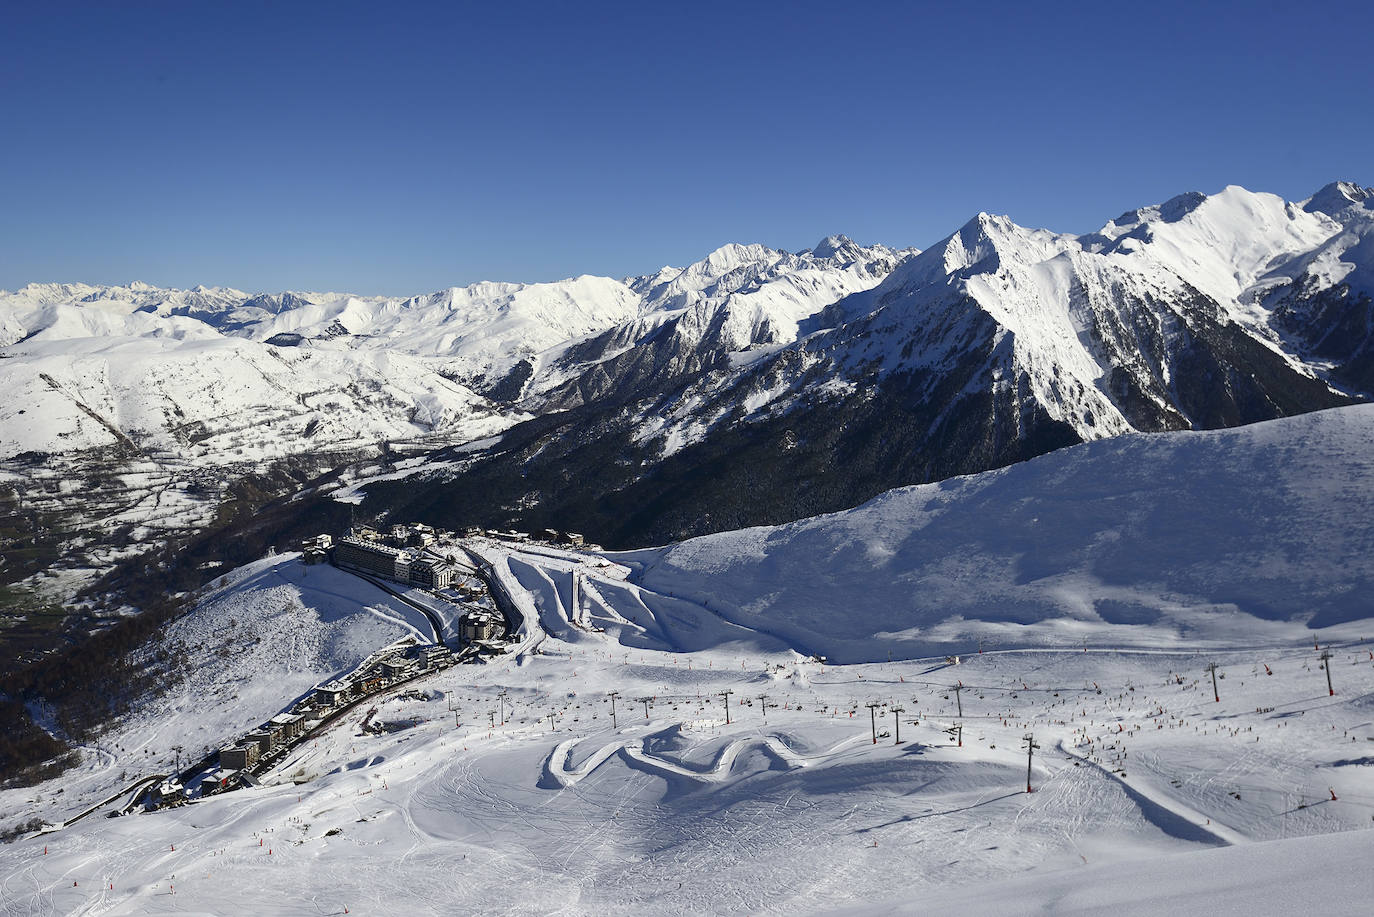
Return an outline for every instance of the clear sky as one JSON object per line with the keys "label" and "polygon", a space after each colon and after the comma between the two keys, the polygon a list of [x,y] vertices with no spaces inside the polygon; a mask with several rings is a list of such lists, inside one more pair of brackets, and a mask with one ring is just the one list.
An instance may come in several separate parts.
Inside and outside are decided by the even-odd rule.
{"label": "clear sky", "polygon": [[584,273],[624,276],[697,259],[726,241],[756,242],[797,251],[834,232],[894,246],[929,246],[982,209],[1060,231],[1088,232],[1125,210],[1191,190],[1211,192],[1233,183],[1299,200],[1334,178],[1374,185],[1374,8],[1366,2],[1240,3],[889,3],[682,3],[122,2],[5,4],[0,37],[0,289],[35,281],[131,282],[408,295],[483,280],[549,280]]}

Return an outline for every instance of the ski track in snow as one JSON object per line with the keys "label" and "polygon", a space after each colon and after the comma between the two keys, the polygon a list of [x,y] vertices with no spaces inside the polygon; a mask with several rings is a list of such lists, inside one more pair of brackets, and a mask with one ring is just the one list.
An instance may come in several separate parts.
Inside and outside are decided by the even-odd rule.
{"label": "ski track in snow", "polygon": [[751,748],[766,749],[787,767],[805,767],[859,741],[854,738],[843,740],[831,749],[818,755],[803,756],[787,745],[778,735],[767,735],[757,738],[735,739],[721,748],[713,762],[703,769],[646,752],[643,739],[629,739],[607,743],[588,756],[580,765],[567,766],[580,740],[575,738],[560,742],[545,761],[544,772],[548,778],[565,788],[574,786],[618,753],[650,770],[669,775],[684,777],[704,783],[718,783],[725,780],[740,753]]}

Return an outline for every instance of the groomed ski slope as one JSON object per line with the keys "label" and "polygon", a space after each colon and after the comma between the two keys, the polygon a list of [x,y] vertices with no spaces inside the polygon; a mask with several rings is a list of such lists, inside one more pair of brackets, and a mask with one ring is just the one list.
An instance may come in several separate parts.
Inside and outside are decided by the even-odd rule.
{"label": "groomed ski slope", "polygon": [[[256,786],[169,811],[81,822],[0,847],[0,914],[430,914],[933,913],[951,914],[1286,913],[1312,899],[1328,914],[1367,914],[1374,897],[1374,629],[1340,597],[1365,581],[1367,469],[1357,444],[1368,441],[1371,413],[1360,407],[1223,434],[1193,434],[1076,448],[991,475],[895,493],[851,513],[618,558],[466,540],[527,618],[512,653],[423,677],[377,703],[378,736],[360,731],[361,710],[342,719]],[[937,557],[938,525],[983,525],[1019,475],[1023,489],[976,552],[965,540],[961,636],[947,615],[928,625],[954,637],[892,643],[887,630],[926,628],[927,620],[883,606],[916,543]],[[1073,620],[1077,629],[1057,631],[1050,615],[1019,626],[974,597],[1016,594],[1004,570],[1015,546],[1039,561],[1021,588],[1043,604],[1052,560],[1080,578],[1080,595],[1130,587],[1143,602],[1189,581],[1194,591],[1158,621]],[[244,605],[284,613],[276,587],[318,575],[283,555],[240,574],[270,588],[256,592],[231,582],[179,626],[201,627],[231,593]],[[828,630],[793,628],[782,613],[788,575],[831,584]],[[1302,611],[1263,617],[1220,609],[1248,559],[1275,607],[1307,588]],[[55,822],[79,808],[58,781],[5,798],[13,818],[38,810]],[[197,724],[191,708],[142,710],[127,729],[160,729],[160,742]],[[302,630],[339,613],[329,590],[293,587]],[[243,657],[238,674],[269,694],[281,668],[270,656]],[[1012,534],[1037,517],[1085,532],[1037,541]],[[758,627],[726,603],[757,575]],[[838,665],[807,658],[811,645],[860,651],[866,661]],[[1222,489],[1197,488],[1156,510],[1156,501],[1191,474]],[[845,550],[804,552],[830,528],[848,535]],[[910,652],[920,646],[960,646],[960,659]],[[1171,552],[1162,533],[1178,530],[1192,553]],[[1115,512],[1118,542],[1092,535]],[[732,567],[728,539],[755,546]],[[1194,629],[1179,633],[1187,607],[1201,608]],[[349,620],[383,621],[364,609],[355,601]],[[1036,742],[1027,793],[1026,735]],[[1206,501],[1188,528],[1187,501]],[[209,666],[212,654],[192,645],[191,656]],[[779,570],[758,566],[765,547]]]}
{"label": "groomed ski slope", "polygon": [[[1020,650],[975,654],[956,665],[940,658],[834,667],[737,642],[691,653],[624,646],[612,631],[582,630],[574,643],[544,628],[570,618],[552,604],[531,631],[541,644],[482,665],[459,666],[417,681],[377,703],[381,736],[359,732],[362,710],[347,717],[253,787],[169,811],[107,819],[99,816],[0,848],[0,900],[10,914],[262,913],[444,914],[457,912],[598,914],[908,912],[970,913],[1091,913],[1100,908],[1224,907],[1232,901],[1282,901],[1319,886],[1329,914],[1367,913],[1374,792],[1370,747],[1374,684],[1373,644],[1334,644],[1332,697],[1310,643],[1202,655],[1181,649]],[[582,571],[602,594],[617,595],[614,570],[588,564]],[[52,784],[37,790],[49,812],[66,810]],[[568,584],[569,565],[549,558],[548,581]],[[1205,664],[1219,662],[1221,701],[1213,701]],[[1038,742],[1027,793],[1024,735]],[[507,554],[510,565],[540,565],[537,554]],[[290,581],[296,560],[285,558],[275,568]],[[963,722],[962,746],[946,729]],[[869,703],[880,738],[872,742]]]}

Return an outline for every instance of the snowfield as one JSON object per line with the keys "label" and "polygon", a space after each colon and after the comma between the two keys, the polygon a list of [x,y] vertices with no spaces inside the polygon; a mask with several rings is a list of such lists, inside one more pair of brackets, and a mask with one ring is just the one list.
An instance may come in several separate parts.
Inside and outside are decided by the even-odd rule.
{"label": "snowfield", "polygon": [[657,549],[613,555],[638,571],[636,582],[658,592],[688,597],[738,625],[780,637],[799,650],[847,663],[1016,645],[1232,646],[1283,642],[1313,628],[1324,638],[1356,639],[1368,633],[1369,597],[1374,580],[1374,406],[1360,405],[1223,431],[1125,436],[1062,450],[1001,470],[891,491],[857,509],[780,526],[721,533]]}
{"label": "snowfield", "polygon": [[[1370,408],[1356,407],[1221,433],[1134,438],[1077,447],[998,472],[892,493],[852,512],[612,557],[467,539],[526,617],[509,654],[429,675],[376,703],[384,734],[362,733],[355,711],[265,776],[262,785],[157,813],[90,818],[0,847],[0,906],[9,914],[455,914],[895,913],[1020,914],[1290,913],[1315,901],[1325,914],[1368,914],[1374,895],[1374,635],[1356,597],[1368,593]],[[111,735],[114,745],[152,744],[157,765],[176,741],[215,744],[386,642],[423,626],[358,578],[281,555],[239,570],[170,631],[198,664],[185,692],[139,712]],[[117,788],[130,759],[99,756],[71,777],[0,796],[5,824],[39,813],[56,824]],[[221,664],[217,639],[231,617],[263,637]],[[221,689],[223,663],[238,681]]]}

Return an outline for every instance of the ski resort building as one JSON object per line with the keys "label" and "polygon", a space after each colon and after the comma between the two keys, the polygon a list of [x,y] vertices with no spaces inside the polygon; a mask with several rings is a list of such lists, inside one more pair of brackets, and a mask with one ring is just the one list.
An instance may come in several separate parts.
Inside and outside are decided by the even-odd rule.
{"label": "ski resort building", "polygon": [[255,765],[260,756],[259,746],[255,744],[243,744],[243,745],[221,748],[219,754],[220,767],[229,770],[242,770]]}
{"label": "ski resort building", "polygon": [[339,566],[394,579],[409,579],[409,557],[402,550],[370,540],[354,536],[347,536],[339,541],[334,554],[335,563]]}
{"label": "ski resort building", "polygon": [[460,638],[466,642],[490,641],[500,639],[505,633],[505,626],[504,621],[500,615],[487,611],[470,611],[461,617],[459,623]]}
{"label": "ski resort building", "polygon": [[244,738],[244,744],[253,744],[257,747],[259,756],[270,753],[276,744],[275,738],[272,732],[263,730],[253,732],[246,735]]}
{"label": "ski resort building", "polygon": [[447,563],[425,558],[414,560],[410,565],[409,572],[409,580],[419,586],[436,589],[446,588],[452,583],[453,575],[453,570]]}
{"label": "ski resort building", "polygon": [[328,560],[329,552],[333,545],[333,538],[328,534],[321,534],[304,540],[301,545],[301,550],[304,563],[310,565],[323,563]]}
{"label": "ski resort building", "polygon": [[422,524],[414,524],[412,525],[397,525],[393,527],[391,534],[392,539],[398,544],[413,547],[425,547],[433,543],[436,539],[436,530],[429,526]]}
{"label": "ski resort building", "polygon": [[333,683],[316,688],[315,696],[320,706],[325,707],[334,707],[346,700],[351,691],[348,686],[337,683]]}
{"label": "ski resort building", "polygon": [[[432,589],[448,588],[453,582],[454,572],[452,566],[442,559],[383,543],[380,536],[351,535],[340,539],[334,551],[334,561],[339,567]],[[417,533],[404,527],[397,527],[398,535],[392,535],[392,541],[400,543],[415,542],[424,544],[433,540],[432,529]]]}
{"label": "ski resort building", "polygon": [[425,667],[433,668],[453,662],[452,652],[444,645],[423,647],[420,652],[422,662]]}
{"label": "ski resort building", "polygon": [[240,770],[223,766],[204,775],[198,787],[201,797],[213,795],[223,790],[230,789],[232,784],[237,784]]}
{"label": "ski resort building", "polygon": [[149,794],[151,805],[155,807],[160,807],[177,804],[185,801],[187,796],[185,786],[174,776],[163,781],[151,789]]}
{"label": "ski resort building", "polygon": [[304,730],[304,720],[303,716],[286,713],[282,713],[274,716],[268,723],[278,732],[280,741],[289,741],[301,735]]}

